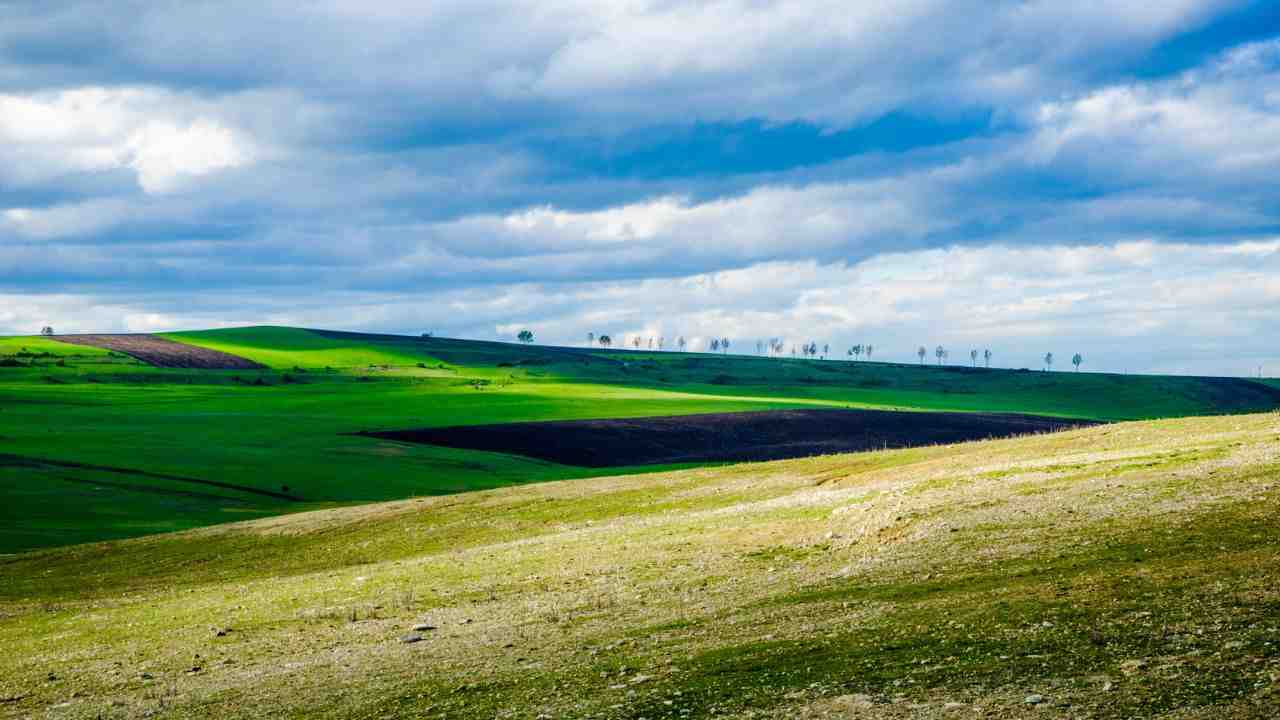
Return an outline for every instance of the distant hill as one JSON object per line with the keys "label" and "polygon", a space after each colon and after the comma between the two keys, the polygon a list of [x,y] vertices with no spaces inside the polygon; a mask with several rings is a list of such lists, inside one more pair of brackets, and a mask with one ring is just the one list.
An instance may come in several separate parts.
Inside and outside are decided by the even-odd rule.
{"label": "distant hill", "polygon": [[[1036,414],[1068,419],[1109,421],[1265,411],[1280,407],[1280,385],[1242,379],[1053,373],[859,362],[546,346],[270,327],[167,333],[158,340],[133,337],[113,350],[49,338],[0,337],[0,513],[0,552],[125,537],[313,509],[616,473],[651,472],[662,467],[587,468],[492,452],[408,444],[354,435],[359,432],[552,420],[609,419],[806,408],[855,408]],[[238,369],[154,366],[145,360],[169,365],[230,363]]]}

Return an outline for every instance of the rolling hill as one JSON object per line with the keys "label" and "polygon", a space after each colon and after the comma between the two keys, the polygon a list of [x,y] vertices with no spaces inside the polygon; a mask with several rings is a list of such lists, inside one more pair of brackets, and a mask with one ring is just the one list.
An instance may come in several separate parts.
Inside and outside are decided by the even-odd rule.
{"label": "rolling hill", "polygon": [[125,537],[350,504],[486,489],[532,482],[662,470],[661,466],[604,469],[567,466],[523,456],[375,440],[352,433],[529,421],[648,417],[801,408],[856,408],[1022,413],[1105,421],[1269,410],[1277,406],[1280,387],[1239,379],[1078,374],[553,347],[265,327],[166,334],[171,345],[216,350],[267,368],[230,370],[154,367],[118,352],[45,338],[0,338],[0,552]]}
{"label": "rolling hill", "polygon": [[286,717],[857,718],[1034,717],[1252,719],[1274,718],[1280,679],[1280,415],[1273,413],[1113,424],[1065,433],[987,442],[547,483],[304,513],[130,540],[73,546],[0,559],[0,713],[12,716],[250,718]]}

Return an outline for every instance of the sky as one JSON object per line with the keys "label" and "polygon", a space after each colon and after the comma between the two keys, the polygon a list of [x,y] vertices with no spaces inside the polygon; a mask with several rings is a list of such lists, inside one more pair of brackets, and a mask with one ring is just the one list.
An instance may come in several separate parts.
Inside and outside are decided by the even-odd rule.
{"label": "sky", "polygon": [[1084,370],[1280,376],[1280,3],[1231,0],[433,0],[145,2],[130,0],[0,0],[0,333],[99,331],[139,332],[261,324],[504,339],[527,327],[543,343],[584,344],[588,333],[688,339],[699,350],[713,337],[730,337],[735,351],[753,352],[758,339],[876,347],[876,359],[914,361],[917,346],[946,346],[954,364],[990,347],[996,366],[1039,367],[1045,353],[1084,355]]}

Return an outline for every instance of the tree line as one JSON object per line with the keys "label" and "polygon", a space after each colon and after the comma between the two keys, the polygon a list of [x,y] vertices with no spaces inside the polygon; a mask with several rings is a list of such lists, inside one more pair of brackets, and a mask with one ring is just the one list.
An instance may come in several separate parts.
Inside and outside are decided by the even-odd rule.
{"label": "tree line", "polygon": [[[789,346],[791,357],[817,358],[825,360],[831,353],[830,345],[826,343],[821,345],[811,340],[797,347],[794,343]],[[669,345],[665,336],[644,336],[637,334],[631,336],[628,343],[625,336],[621,346],[625,347],[630,344],[633,349],[665,350]],[[771,357],[785,356],[788,346],[781,338],[776,337],[766,340],[758,340],[755,345],[756,354]],[[846,355],[856,361],[864,357],[870,362],[875,350],[875,345],[860,343],[847,348]],[[587,332],[587,347],[611,348],[614,344],[612,335]],[[990,368],[993,351],[989,348],[981,350],[974,348],[969,351],[970,364],[976,368],[981,357],[985,368]],[[707,343],[711,352],[727,353],[732,344],[728,337],[714,337]],[[950,356],[950,350],[939,344],[932,352],[940,367]],[[534,342],[534,333],[525,328],[517,333],[517,339],[522,343],[528,344]],[[686,351],[689,344],[685,336],[677,336],[672,347],[681,352]],[[1048,351],[1042,359],[1045,372],[1051,371],[1054,363],[1054,354]],[[922,366],[931,351],[922,344],[915,352]],[[1070,360],[1077,373],[1084,361],[1082,353],[1075,353]]]}

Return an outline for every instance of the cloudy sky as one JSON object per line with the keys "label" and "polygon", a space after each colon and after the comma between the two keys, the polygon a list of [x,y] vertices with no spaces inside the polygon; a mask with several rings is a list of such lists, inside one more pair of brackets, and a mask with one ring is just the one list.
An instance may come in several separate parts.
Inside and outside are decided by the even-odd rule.
{"label": "cloudy sky", "polygon": [[0,331],[142,331],[264,323],[503,339],[528,326],[542,342],[583,343],[586,333],[731,338],[745,351],[759,338],[875,344],[878,359],[913,360],[917,345],[994,349],[996,364],[1034,367],[1045,352],[1085,354],[1086,369],[1243,375],[1280,368],[1280,5],[1268,0],[701,0],[361,0],[181,2],[0,1]]}

